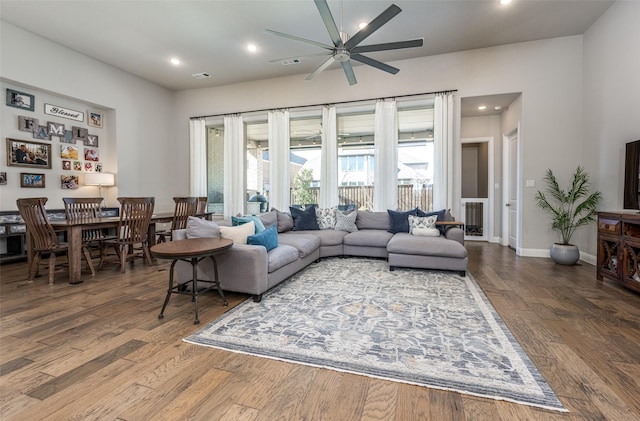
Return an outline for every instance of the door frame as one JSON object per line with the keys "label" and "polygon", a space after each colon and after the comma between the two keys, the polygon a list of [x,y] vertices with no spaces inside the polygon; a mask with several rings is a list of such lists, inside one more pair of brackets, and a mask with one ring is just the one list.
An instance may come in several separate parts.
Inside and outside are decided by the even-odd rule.
{"label": "door frame", "polygon": [[[516,199],[518,203],[516,214],[516,245],[515,250],[517,255],[520,255],[522,240],[521,236],[522,228],[522,211],[521,207],[522,203],[522,194],[521,181],[522,177],[521,162],[521,153],[522,149],[521,145],[522,139],[520,135],[520,122],[518,122],[517,127],[509,132],[503,135],[503,172],[502,219],[502,246],[509,246],[509,236],[510,232],[509,223],[509,209],[506,205],[509,201],[510,192],[509,189],[509,173],[512,165],[516,165]],[[517,138],[516,162],[510,162],[509,143],[513,138]]]}
{"label": "door frame", "polygon": [[[485,233],[486,238],[490,241],[494,238],[494,205],[495,201],[494,194],[494,184],[495,180],[494,175],[495,170],[494,165],[495,165],[494,154],[494,137],[477,137],[473,138],[461,138],[461,144],[470,143],[488,143],[487,161],[488,173],[487,188],[488,196],[487,217],[488,221]],[[461,202],[459,213],[460,216],[464,215],[464,207]],[[460,150],[463,148],[460,145]]]}

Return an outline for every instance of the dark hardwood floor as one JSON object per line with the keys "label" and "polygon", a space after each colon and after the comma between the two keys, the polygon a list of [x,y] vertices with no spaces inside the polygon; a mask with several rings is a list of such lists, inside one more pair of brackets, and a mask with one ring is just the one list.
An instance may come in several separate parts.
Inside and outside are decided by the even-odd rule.
{"label": "dark hardwood floor", "polygon": [[122,275],[114,264],[76,286],[65,283],[66,272],[57,273],[55,285],[49,286],[45,275],[32,283],[26,280],[26,263],[17,263],[0,266],[0,419],[7,420],[449,420],[640,420],[640,295],[607,282],[596,282],[594,267],[585,263],[570,267],[557,266],[547,259],[518,257],[511,249],[491,244],[466,242],[470,257],[470,271],[503,319],[570,413],[562,413],[526,406],[238,354],[184,343],[182,339],[248,297],[229,293],[230,307],[223,307],[220,298],[213,292],[200,297],[200,326],[193,325],[193,305],[187,296],[173,296],[162,321],[157,319],[166,289],[169,262],[161,261],[148,268],[139,260]]}

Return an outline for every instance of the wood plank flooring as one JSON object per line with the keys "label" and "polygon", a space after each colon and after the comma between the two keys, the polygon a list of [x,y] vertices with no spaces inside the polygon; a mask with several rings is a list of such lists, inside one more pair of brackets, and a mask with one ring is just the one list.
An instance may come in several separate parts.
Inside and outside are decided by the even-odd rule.
{"label": "wood plank flooring", "polygon": [[28,283],[25,262],[0,266],[0,420],[451,420],[640,420],[640,295],[607,282],[597,282],[594,267],[585,263],[570,267],[557,266],[547,259],[518,257],[511,249],[492,244],[467,242],[470,258],[470,271],[503,319],[570,413],[562,413],[526,406],[238,354],[184,343],[182,339],[248,297],[228,292],[230,307],[223,307],[220,298],[213,292],[200,297],[200,326],[193,325],[193,304],[188,296],[173,296],[162,320],[157,319],[166,289],[168,262],[159,260],[151,268],[138,261],[122,275],[114,264],[92,277],[86,273],[84,284],[72,285],[65,283],[66,272],[57,273],[55,285],[49,287],[45,276]]}

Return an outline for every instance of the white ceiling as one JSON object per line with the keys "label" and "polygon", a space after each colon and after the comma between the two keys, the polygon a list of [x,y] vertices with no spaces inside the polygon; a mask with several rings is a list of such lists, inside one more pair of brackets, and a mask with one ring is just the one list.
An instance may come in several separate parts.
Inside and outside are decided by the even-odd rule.
{"label": "white ceiling", "polygon": [[[313,0],[160,1],[128,0],[0,0],[0,17],[5,21],[174,91],[216,86],[300,74],[301,81],[324,61],[323,57],[305,59],[299,64],[285,66],[268,60],[322,52],[319,47],[266,34],[263,30],[270,29],[327,44],[331,42]],[[386,52],[368,53],[371,57],[384,62],[533,40],[581,34],[612,4],[613,0],[514,0],[510,5],[502,6],[495,0],[394,1],[403,11],[359,45],[424,38],[424,47]],[[393,0],[329,0],[328,4],[339,28],[351,35],[357,32],[357,23],[370,21],[390,5]],[[201,72],[211,73],[211,78],[197,80],[190,75]],[[256,53],[250,54],[245,47],[250,42],[259,47]],[[183,63],[176,67],[168,63],[171,57],[178,57]],[[359,63],[353,61],[357,78]]]}

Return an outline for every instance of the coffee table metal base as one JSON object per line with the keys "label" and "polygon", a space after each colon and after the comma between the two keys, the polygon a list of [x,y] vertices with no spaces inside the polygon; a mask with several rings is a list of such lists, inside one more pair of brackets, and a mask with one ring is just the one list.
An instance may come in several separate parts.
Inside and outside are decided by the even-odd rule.
{"label": "coffee table metal base", "polygon": [[[195,306],[195,317],[194,324],[199,324],[198,311],[198,297],[199,293],[217,289],[218,293],[223,300],[224,305],[227,306],[228,302],[220,286],[218,275],[218,271],[216,258],[212,255],[201,257],[195,257],[187,259],[174,259],[170,267],[169,283],[166,297],[160,313],[157,319],[163,319],[165,309],[168,304],[172,293],[187,295],[191,295]],[[193,273],[190,292],[186,289],[188,282],[182,284],[174,285],[174,270],[175,264],[179,261],[191,262]],[[204,280],[199,280],[197,276],[197,267],[199,262],[209,257],[212,261],[214,270],[214,281]],[[211,284],[204,288],[197,288],[199,283]]]}

